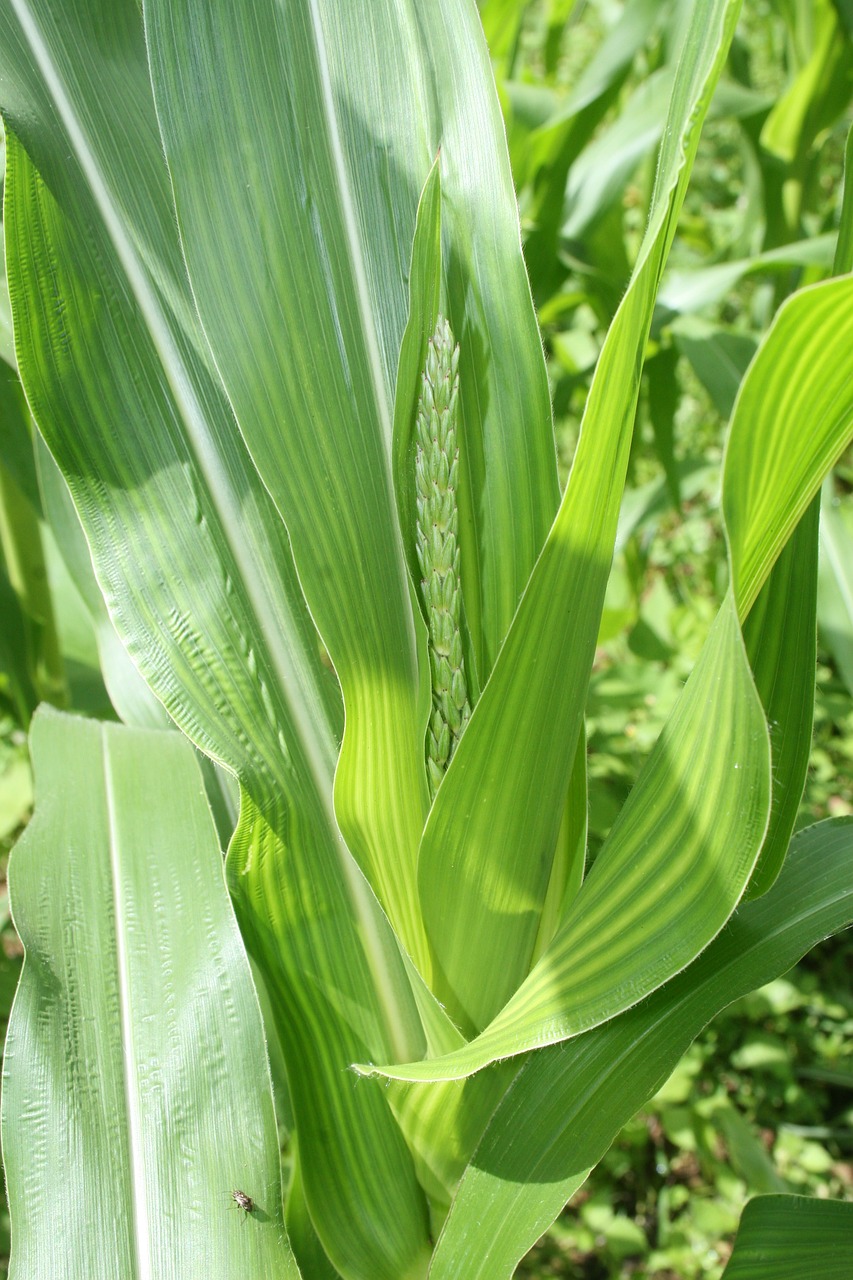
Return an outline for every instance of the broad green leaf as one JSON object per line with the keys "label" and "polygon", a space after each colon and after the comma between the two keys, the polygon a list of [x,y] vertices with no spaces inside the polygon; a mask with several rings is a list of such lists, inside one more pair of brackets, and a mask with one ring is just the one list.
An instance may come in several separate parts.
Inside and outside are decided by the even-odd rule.
{"label": "broad green leaf", "polygon": [[[147,78],[143,32],[136,3],[64,6],[18,0],[0,12],[0,48],[7,123],[14,121],[63,204],[60,208],[10,134],[6,232],[20,367],[37,420],[71,487],[113,620],[138,667],[177,722],[204,751],[238,774],[253,802],[234,847],[245,848],[252,840],[258,810],[268,815],[250,866],[241,865],[231,879],[260,965],[291,984],[287,996],[301,1008],[303,1036],[282,1035],[290,1075],[317,1073],[317,1056],[343,1130],[362,1130],[372,1158],[352,1169],[348,1187],[368,1188],[370,1209],[348,1214],[347,1228],[357,1266],[347,1276],[400,1277],[424,1249],[426,1210],[411,1167],[401,1163],[399,1133],[381,1092],[355,1092],[345,1066],[368,1045],[424,1048],[409,978],[386,920],[341,839],[330,809],[341,707],[297,582],[286,533],[245,453],[224,395],[210,368],[183,269]],[[332,1240],[342,1211],[330,1192],[347,1173],[332,1163],[332,1148],[323,1141],[305,1148],[305,1189],[319,1231]],[[331,988],[351,992],[373,962],[386,981],[359,987],[345,1009],[319,1002],[295,971],[321,972]],[[268,908],[259,887],[265,877],[311,890],[289,893]],[[317,1042],[305,1051],[305,1028],[317,1030]],[[108,91],[115,108],[104,122],[102,104]]]}
{"label": "broad green leaf", "polygon": [[269,794],[263,808],[244,790],[239,824],[228,853],[228,877],[244,939],[263,967],[288,1066],[288,1082],[302,1153],[301,1171],[309,1211],[324,1248],[342,1276],[356,1280],[400,1280],[422,1276],[428,1254],[426,1203],[414,1179],[411,1157],[390,1112],[386,1092],[375,1084],[363,1091],[345,1070],[367,1044],[424,1042],[414,1002],[403,1006],[401,960],[394,936],[359,869],[349,859],[350,900],[344,899],[338,870],[321,843],[322,815],[316,815],[307,831],[300,831],[285,798]]}
{"label": "broad green leaf", "polygon": [[[176,720],[198,744],[235,771],[280,830],[274,835],[268,824],[245,877],[232,882],[233,891],[260,916],[247,925],[245,909],[240,912],[245,936],[265,970],[286,968],[291,994],[316,1041],[281,1032],[290,1072],[327,1087],[323,1105],[337,1108],[340,1131],[360,1134],[373,1156],[347,1171],[331,1142],[312,1143],[305,1183],[318,1220],[338,1227],[341,1207],[331,1194],[344,1178],[348,1193],[369,1184],[368,1202],[383,1206],[369,1218],[345,1202],[352,1259],[348,1277],[399,1277],[423,1247],[426,1214],[411,1166],[400,1165],[402,1141],[381,1092],[355,1094],[344,1070],[366,1043],[387,1045],[422,1044],[409,985],[392,934],[335,829],[329,812],[331,777],[323,793],[299,749],[302,740],[288,696],[300,691],[284,681],[267,646],[302,625],[281,609],[287,602],[279,575],[287,571],[286,541],[257,484],[219,510],[202,488],[166,405],[154,395],[145,400],[122,364],[133,353],[134,368],[143,368],[146,334],[134,313],[80,314],[73,304],[83,293],[74,273],[97,283],[100,299],[120,296],[115,278],[104,280],[107,245],[95,260],[81,262],[74,237],[36,179],[20,180],[26,159],[10,138],[10,190],[30,197],[14,269],[27,271],[27,254],[47,232],[58,253],[52,284],[65,297],[68,328],[82,340],[93,331],[98,360],[115,360],[110,389],[124,404],[102,406],[87,373],[84,341],[71,367],[48,368],[46,381],[30,383],[30,396],[43,429],[63,457],[103,570],[114,611],[138,662]],[[238,566],[229,554],[239,533],[252,545],[267,539],[278,544],[278,557],[266,555],[258,566],[269,586],[267,605],[279,610],[279,633],[257,616]],[[302,975],[318,969],[342,992],[356,986],[352,1004],[366,1011],[356,1033],[349,1029],[353,1011],[319,1004]],[[263,898],[256,886],[286,874],[312,887],[308,903],[298,895]],[[379,932],[385,980],[381,988],[365,977],[364,951]],[[52,352],[34,323],[23,329],[34,348],[20,366],[44,378],[37,361]],[[104,504],[97,470],[75,450],[101,450],[99,465],[112,472],[111,504]],[[312,733],[323,732],[325,694],[315,686]],[[143,421],[132,437],[124,440],[111,432],[118,412],[126,422]],[[250,839],[255,827],[252,810],[234,840]],[[110,539],[117,515],[126,541]],[[177,456],[172,467],[161,466],[169,447]],[[302,661],[310,664],[310,652],[303,641]],[[286,849],[297,868],[283,866]],[[285,920],[287,906],[299,914]]]}
{"label": "broad green leaf", "polygon": [[[392,474],[393,380],[402,328],[393,315],[407,263],[399,261],[400,244],[412,244],[412,208],[396,210],[391,192],[399,184],[410,207],[410,190],[400,179],[387,181],[389,209],[376,212],[376,186],[361,190],[362,175],[350,173],[352,129],[363,141],[368,118],[355,100],[339,105],[334,96],[327,29],[319,6],[309,0],[284,8],[266,0],[255,6],[251,21],[231,4],[152,3],[145,9],[154,88],[186,259],[203,323],[246,443],[288,530],[300,583],[342,686],[347,725],[336,772],[337,813],[349,844],[415,959],[422,962],[421,928],[414,890],[415,862],[427,801],[416,633]],[[359,198],[369,201],[373,222],[383,227],[382,271],[396,286],[387,302],[367,256],[357,210]],[[349,84],[365,82],[367,48],[352,27],[345,33]],[[264,139],[256,154],[232,145],[233,137]],[[381,64],[385,74],[401,60],[389,41]],[[237,242],[241,252],[223,255],[217,246]],[[347,26],[344,10],[325,21]],[[198,147],[199,127],[208,135],[208,146]],[[349,22],[364,25],[364,16],[352,13]]]}
{"label": "broad green leaf", "polygon": [[741,906],[723,932],[693,964],[640,1005],[568,1044],[536,1052],[514,1077],[461,1182],[434,1255],[430,1279],[503,1280],[554,1218],[624,1125],[657,1091],[702,1027],[732,1001],[785,972],[816,943],[853,922],[853,819],[826,821],[797,834],[776,885],[759,901]]}
{"label": "broad green leaf", "polygon": [[[283,1228],[277,1131],[260,1016],[249,967],[225,889],[220,852],[191,748],[178,734],[136,730],[42,712],[34,719],[31,742],[36,778],[36,815],[11,857],[11,909],[27,955],[6,1043],[2,1111],[4,1156],[14,1237],[13,1274],[57,1280],[98,1276],[219,1277],[298,1277]],[[257,1206],[246,1223],[230,1200],[233,1189],[245,1190]]]}
{"label": "broad green leaf", "polygon": [[735,405],[724,465],[723,503],[732,561],[735,596],[740,616],[745,617],[778,555],[833,464],[853,435],[853,276],[843,276],[804,289],[786,300],[761,344]]}
{"label": "broad green leaf", "polygon": [[495,1015],[528,972],[575,753],[610,565],[639,389],[641,363],[657,289],[698,140],[698,131],[727,49],[738,5],[723,2],[697,5],[677,77],[661,156],[654,210],[632,282],[605,341],[587,403],[578,448],[561,507],[496,664],[439,789],[424,832],[419,863],[419,887],[430,940],[435,951],[437,992],[465,1025],[482,1029]]}
{"label": "broad green leaf", "polygon": [[732,1256],[723,1274],[724,1280],[798,1280],[807,1275],[813,1280],[848,1280],[853,1249],[853,1204],[835,1200],[824,1200],[793,1195],[766,1195],[750,1200],[743,1212]]}
{"label": "broad green leaf", "polygon": [[[343,833],[417,962],[426,964],[415,887],[417,851],[427,802],[416,629],[391,473],[394,383],[408,308],[406,282],[418,197],[440,146],[448,318],[461,345],[462,575],[479,668],[492,661],[552,517],[558,490],[545,372],[521,256],[501,122],[481,31],[471,1],[442,0],[425,11],[411,0],[356,7],[309,0],[284,7],[268,0],[254,6],[251,23],[232,4],[196,5],[148,0],[146,11],[154,86],[188,267],[205,330],[250,451],[286,523],[306,598],[342,684],[347,726],[336,776],[335,803]],[[231,144],[233,136],[264,138],[256,158]],[[241,252],[223,255],[218,246],[235,239]],[[202,127],[210,145],[196,145]]]}

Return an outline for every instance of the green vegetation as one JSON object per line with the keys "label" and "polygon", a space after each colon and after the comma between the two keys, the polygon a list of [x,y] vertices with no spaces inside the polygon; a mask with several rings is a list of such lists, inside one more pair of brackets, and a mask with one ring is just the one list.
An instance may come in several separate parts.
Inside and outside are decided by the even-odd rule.
{"label": "green vegetation", "polygon": [[0,290],[0,845],[11,883],[0,904],[0,1014],[10,1019],[1,1121],[13,1238],[11,1277],[301,1275],[306,1280],[466,1280],[558,1276],[582,1280],[794,1277],[805,1256],[815,1280],[844,1275],[853,1236],[853,999],[848,982],[853,886],[853,195],[842,196],[853,87],[853,21],[833,0],[480,0],[380,0],[255,0],[251,8],[186,0],[10,0],[0,12],[0,106],[6,131],[4,234],[9,287]]}

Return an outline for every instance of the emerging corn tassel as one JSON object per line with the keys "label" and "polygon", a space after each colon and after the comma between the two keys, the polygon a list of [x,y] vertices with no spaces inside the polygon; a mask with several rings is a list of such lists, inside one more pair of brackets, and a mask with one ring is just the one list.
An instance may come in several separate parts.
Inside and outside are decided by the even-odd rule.
{"label": "emerging corn tassel", "polygon": [[461,604],[456,493],[458,462],[456,427],[459,352],[447,321],[440,316],[433,336],[430,340],[416,422],[417,555],[422,575],[421,590],[428,618],[433,707],[428,731],[427,762],[431,794],[434,795],[470,715],[460,632]]}

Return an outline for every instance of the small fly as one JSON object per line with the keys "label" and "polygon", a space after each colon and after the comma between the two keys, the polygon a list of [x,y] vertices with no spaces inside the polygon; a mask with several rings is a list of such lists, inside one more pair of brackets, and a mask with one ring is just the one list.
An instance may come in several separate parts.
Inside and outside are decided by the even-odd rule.
{"label": "small fly", "polygon": [[232,1201],[236,1204],[238,1208],[248,1215],[254,1213],[255,1205],[253,1199],[246,1193],[240,1189],[235,1189],[230,1192]]}

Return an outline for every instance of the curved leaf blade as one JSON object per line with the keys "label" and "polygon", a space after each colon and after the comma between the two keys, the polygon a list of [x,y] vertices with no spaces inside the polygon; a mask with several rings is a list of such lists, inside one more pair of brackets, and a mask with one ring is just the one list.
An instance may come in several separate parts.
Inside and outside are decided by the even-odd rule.
{"label": "curved leaf blade", "polygon": [[815,1199],[792,1195],[767,1195],[753,1198],[745,1207],[735,1241],[733,1254],[723,1274],[723,1280],[798,1280],[806,1274],[816,1280],[846,1280],[850,1273],[850,1260],[853,1255],[853,1204],[840,1201]]}
{"label": "curved leaf blade", "polygon": [[853,436],[853,276],[842,276],[802,289],[784,303],[757,352],[735,404],[724,466],[723,504],[732,558],[734,588],[740,617],[746,616],[771,568],[833,463]]}
{"label": "curved leaf blade", "polygon": [[[192,749],[178,734],[103,725],[42,710],[34,719],[31,740],[36,776],[36,815],[11,856],[11,906],[27,954],[6,1042],[2,1107],[4,1156],[13,1224],[15,1273],[62,1280],[98,1274],[183,1278],[200,1270],[212,1277],[299,1277],[284,1234],[277,1134],[260,1012],[244,950],[225,889],[219,846]],[[233,1189],[244,1190],[257,1205],[247,1224],[228,1208]]]}
{"label": "curved leaf blade", "polygon": [[827,820],[797,834],[779,879],[761,901],[742,905],[721,934],[692,965],[647,1000],[606,1025],[561,1046],[536,1052],[520,1069],[501,1102],[461,1182],[434,1254],[430,1280],[449,1280],[461,1274],[474,1280],[503,1280],[553,1220],[625,1123],[654,1095],[702,1027],[735,999],[787,971],[811,946],[853,923],[853,819]]}

